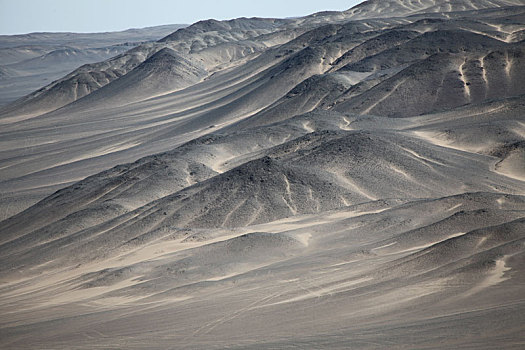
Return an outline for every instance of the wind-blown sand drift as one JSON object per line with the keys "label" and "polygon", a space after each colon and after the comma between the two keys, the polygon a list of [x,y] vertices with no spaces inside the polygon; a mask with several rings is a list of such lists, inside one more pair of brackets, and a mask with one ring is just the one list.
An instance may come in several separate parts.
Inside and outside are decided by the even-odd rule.
{"label": "wind-blown sand drift", "polygon": [[164,348],[219,349],[334,348],[338,349],[412,348],[517,349],[523,347],[525,300],[525,3],[521,1],[370,1],[343,12],[324,12],[296,19],[246,19],[200,22],[101,62],[87,65],[0,110],[0,189],[5,220],[0,223],[0,346],[13,349]]}

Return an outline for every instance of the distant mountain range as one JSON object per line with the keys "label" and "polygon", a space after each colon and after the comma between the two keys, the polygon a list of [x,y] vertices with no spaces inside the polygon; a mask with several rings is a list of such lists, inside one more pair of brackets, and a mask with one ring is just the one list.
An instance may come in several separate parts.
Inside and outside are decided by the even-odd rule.
{"label": "distant mountain range", "polygon": [[85,64],[97,62],[111,58],[145,42],[155,41],[180,28],[185,25],[166,25],[162,26],[140,29],[132,29],[120,32],[96,33],[34,33],[19,35],[0,35],[0,106],[5,105],[27,94]]}

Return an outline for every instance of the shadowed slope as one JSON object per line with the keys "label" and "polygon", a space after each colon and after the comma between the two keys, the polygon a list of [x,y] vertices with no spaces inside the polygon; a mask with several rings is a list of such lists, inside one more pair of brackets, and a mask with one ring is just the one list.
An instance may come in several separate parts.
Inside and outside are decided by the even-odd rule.
{"label": "shadowed slope", "polygon": [[200,81],[209,74],[201,64],[189,60],[168,48],[164,48],[158,51],[135,68],[125,75],[113,81],[80,101],[76,103],[76,108],[88,107],[92,104],[103,105],[109,105],[113,107],[131,102],[135,102],[184,88]]}
{"label": "shadowed slope", "polygon": [[471,103],[477,103],[493,99],[518,96],[524,94],[522,81],[523,51],[523,44],[518,44],[496,51],[483,52],[476,54],[464,54],[444,53],[436,54],[403,70],[397,74],[356,97],[341,103],[334,108],[339,111],[356,112],[363,114],[374,114],[395,117],[404,117],[418,115],[434,111],[454,108]]}

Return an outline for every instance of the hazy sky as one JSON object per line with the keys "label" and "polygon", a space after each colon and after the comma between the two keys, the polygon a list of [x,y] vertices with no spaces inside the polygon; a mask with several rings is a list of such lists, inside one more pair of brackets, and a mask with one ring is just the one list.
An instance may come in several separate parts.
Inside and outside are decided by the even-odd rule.
{"label": "hazy sky", "polygon": [[120,30],[167,24],[185,23],[190,24],[202,19],[214,18],[219,19],[227,19],[239,17],[289,17],[305,15],[324,10],[345,10],[360,2],[359,0],[229,0],[109,0],[0,0],[0,34],[12,34],[45,31],[95,32]]}

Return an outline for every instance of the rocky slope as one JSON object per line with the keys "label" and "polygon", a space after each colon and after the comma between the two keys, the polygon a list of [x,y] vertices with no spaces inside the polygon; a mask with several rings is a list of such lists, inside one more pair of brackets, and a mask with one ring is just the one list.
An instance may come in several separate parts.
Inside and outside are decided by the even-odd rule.
{"label": "rocky slope", "polygon": [[0,226],[0,341],[2,348],[236,348],[240,349],[311,348],[409,348],[510,349],[519,347],[523,334],[525,247],[525,105],[524,62],[525,4],[521,1],[414,1],[367,1],[347,11],[319,13],[297,19],[247,19],[202,21],[99,63],[84,66],[3,110],[0,116],[0,207],[4,213]]}

